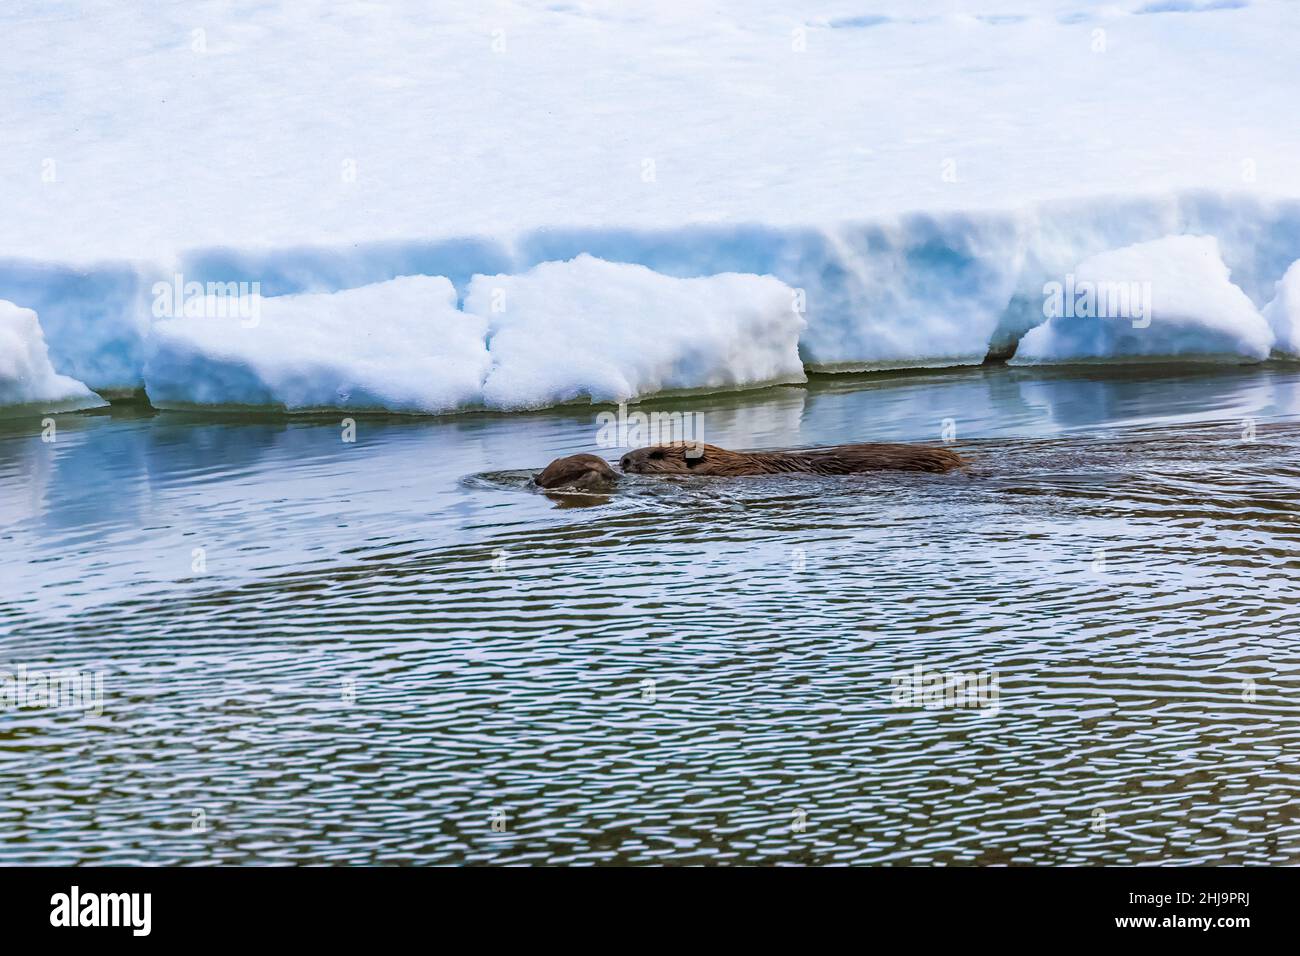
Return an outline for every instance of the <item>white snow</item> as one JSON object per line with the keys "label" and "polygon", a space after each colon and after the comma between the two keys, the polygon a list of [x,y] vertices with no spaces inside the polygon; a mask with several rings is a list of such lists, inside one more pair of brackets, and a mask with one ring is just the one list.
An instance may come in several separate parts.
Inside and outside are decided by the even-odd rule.
{"label": "white snow", "polygon": [[454,286],[444,277],[408,277],[341,292],[253,298],[240,315],[213,295],[202,299],[201,316],[168,318],[154,325],[154,350],[145,368],[146,391],[152,404],[165,408],[201,406],[260,406],[301,412],[319,409],[384,410],[413,413],[442,413],[476,402],[487,367],[484,319],[457,310]]}
{"label": "white snow", "polygon": [[[1300,91],[1300,62],[1280,40],[1300,32],[1300,5],[1283,0],[1146,2],[1138,0],[736,0],[629,5],[618,0],[417,0],[319,5],[282,0],[201,0],[152,6],[148,18],[114,0],[18,0],[0,9],[6,56],[0,59],[0,210],[0,296],[39,313],[55,370],[108,394],[141,386],[146,355],[180,345],[172,326],[151,342],[148,290],[157,279],[260,282],[264,296],[338,292],[414,275],[447,277],[464,296],[473,274],[519,276],[538,265],[587,255],[685,280],[731,272],[774,277],[807,296],[799,353],[809,369],[838,370],[979,363],[989,351],[1004,356],[1042,319],[1042,286],[1093,255],[1170,236],[1213,236],[1234,281],[1259,309],[1300,251],[1300,124],[1285,122]],[[689,380],[713,388],[707,362],[668,372],[629,360],[638,332],[618,325],[572,381],[496,382],[503,402]],[[263,399],[319,400],[341,387],[344,361],[305,363],[322,381],[261,383]],[[389,397],[371,371],[365,399],[422,407],[461,401],[412,391],[399,360]],[[253,395],[234,380],[213,395]],[[727,367],[745,347],[734,342],[717,367]]]}
{"label": "white snow", "polygon": [[1275,336],[1274,351],[1289,358],[1300,358],[1300,260],[1296,260],[1277,283],[1275,297],[1262,312]]}
{"label": "white snow", "polygon": [[611,263],[584,256],[573,261],[545,263],[522,275],[475,276],[462,310],[457,308],[454,287],[446,277],[405,277],[340,292],[235,299],[210,296],[181,300],[186,315],[157,322],[145,375],[148,398],[159,408],[258,407],[300,412],[327,409],[383,410],[410,413],[442,413],[478,407],[506,410],[543,407],[578,400],[609,402],[630,400],[668,390],[729,389],[806,380],[798,354],[798,335],[804,324],[791,289],[772,277],[730,274],[694,279],[667,278],[641,266]]}
{"label": "white snow", "polygon": [[36,312],[0,299],[0,406],[21,406],[43,412],[64,411],[97,407],[107,404],[79,381],[56,373],[50,363],[46,344]]}
{"label": "white snow", "polygon": [[148,17],[118,0],[18,0],[0,12],[5,54],[0,64],[0,206],[7,218],[0,253],[52,261],[142,258],[168,262],[177,252],[209,246],[279,248],[484,235],[507,237],[542,227],[671,228],[704,221],[811,227],[923,211],[1003,209],[1023,201],[1112,194],[1163,194],[1192,187],[1300,196],[1300,126],[1279,120],[1292,113],[1300,66],[1283,41],[1300,30],[1300,10],[1289,0],[1255,0],[1237,7],[1139,15],[1145,0],[729,0],[702,6],[693,0],[469,0],[309,3],[292,0],[206,0],[151,4]]}
{"label": "white snow", "polygon": [[492,367],[484,386],[484,405],[499,409],[537,408],[587,398],[594,402],[618,402],[671,390],[718,390],[806,380],[798,352],[799,333],[805,327],[792,289],[773,277],[729,273],[694,279],[674,279],[638,265],[609,263],[584,254],[570,261],[544,263],[521,275],[475,276],[465,298],[465,310],[489,318]]}
{"label": "white snow", "polygon": [[1055,296],[1050,320],[1030,330],[1021,340],[1012,362],[1017,364],[1172,360],[1262,361],[1268,357],[1274,338],[1268,324],[1242,290],[1233,284],[1214,237],[1174,236],[1113,250],[1086,259],[1044,296]]}

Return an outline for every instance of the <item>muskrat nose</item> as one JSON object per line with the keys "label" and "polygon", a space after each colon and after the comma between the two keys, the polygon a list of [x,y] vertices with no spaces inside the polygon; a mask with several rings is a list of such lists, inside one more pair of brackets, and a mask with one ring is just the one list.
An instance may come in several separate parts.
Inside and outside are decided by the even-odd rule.
{"label": "muskrat nose", "polygon": [[621,457],[619,463],[621,470],[627,470],[628,465],[631,458],[631,454],[629,453]]}

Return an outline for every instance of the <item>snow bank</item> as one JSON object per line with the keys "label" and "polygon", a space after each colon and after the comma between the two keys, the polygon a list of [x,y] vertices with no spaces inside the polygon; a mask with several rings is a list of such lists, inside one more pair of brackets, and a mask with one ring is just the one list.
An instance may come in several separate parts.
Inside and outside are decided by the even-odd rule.
{"label": "snow bank", "polygon": [[483,387],[486,406],[501,409],[537,408],[587,398],[594,402],[617,402],[670,390],[721,390],[806,380],[798,354],[798,338],[805,322],[797,310],[793,290],[773,277],[730,273],[695,279],[673,279],[641,266],[611,263],[584,255],[570,261],[544,263],[522,275],[475,276],[465,299],[466,310],[489,318],[492,368]]}
{"label": "snow bank", "polygon": [[1268,357],[1274,335],[1247,295],[1231,282],[1213,237],[1172,236],[1115,250],[1088,258],[1043,294],[1050,320],[1026,333],[1013,357],[1013,364],[1175,360],[1262,361]]}
{"label": "snow bank", "polygon": [[[259,283],[268,308],[301,292],[322,294],[372,286],[404,273],[446,276],[467,296],[474,272],[488,289],[514,285],[506,313],[471,303],[473,336],[492,324],[494,375],[469,401],[467,380],[445,397],[412,392],[403,381],[408,355],[395,357],[391,396],[382,389],[384,353],[372,350],[359,399],[416,411],[486,402],[493,408],[525,408],[578,398],[632,396],[667,389],[720,389],[799,379],[784,333],[798,334],[798,356],[809,370],[829,371],[978,364],[989,354],[1029,362],[1218,354],[1222,357],[1259,355],[1261,322],[1247,317],[1234,337],[1242,314],[1273,299],[1278,278],[1300,257],[1300,202],[1202,193],[1159,198],[1071,200],[998,212],[917,214],[823,227],[693,224],[676,229],[547,229],[520,235],[514,241],[394,242],[339,249],[314,248],[205,250],[182,256],[174,270],[145,263],[78,268],[0,260],[0,285],[19,306],[39,306],[53,368],[110,394],[143,385],[155,279],[183,275],[186,281]],[[318,383],[294,377],[295,396],[248,369],[277,367],[277,354],[252,362],[257,341],[305,362],[293,345],[235,324],[223,347],[243,342],[247,349],[222,371],[229,388],[199,381],[187,385],[178,369],[154,362],[150,390],[163,403],[339,405],[347,355],[303,366],[324,374]],[[1124,323],[1057,325],[1024,338],[1043,321],[1044,283],[1066,277],[1106,279],[1096,268],[1152,282],[1166,268],[1170,277],[1152,288],[1163,317],[1154,327],[1111,339]],[[767,324],[751,307],[750,292],[682,293],[678,283],[728,273],[767,277],[802,297],[807,325]],[[1107,265],[1107,249],[1152,246],[1180,235],[1192,244],[1166,264]],[[187,336],[194,356],[208,352],[200,327],[162,323],[157,330],[164,362],[171,362]],[[346,298],[337,305],[337,328],[316,330],[349,343],[344,315],[353,314],[360,334],[386,319]],[[1179,344],[1168,337],[1171,311],[1201,330]],[[1209,288],[1214,296],[1180,306],[1169,296],[1186,282],[1191,300]],[[534,321],[552,329],[549,340],[530,341],[525,328]],[[686,326],[717,353],[705,359],[685,335]],[[1186,251],[1210,240],[1189,238],[1196,232],[1216,238],[1218,253]],[[565,363],[546,360],[560,335],[565,337]],[[1224,318],[1227,340],[1203,339]],[[480,362],[485,343],[471,349]]]}
{"label": "snow bank", "polygon": [[1262,312],[1275,336],[1274,351],[1286,357],[1300,358],[1300,260],[1296,260],[1277,283],[1275,297]]}
{"label": "snow bank", "polygon": [[[0,296],[39,312],[55,370],[110,393],[139,387],[149,346],[149,287],[176,271],[191,281],[260,282],[264,296],[338,292],[410,275],[447,276],[463,297],[473,275],[521,274],[541,263],[588,255],[686,280],[728,272],[775,276],[807,297],[799,354],[809,369],[840,370],[967,364],[1012,354],[1023,335],[1042,322],[1042,285],[1096,254],[1173,235],[1214,236],[1235,283],[1261,308],[1300,247],[1300,136],[1291,115],[1300,60],[1258,54],[1300,29],[1300,6],[1278,0],[1096,3],[1089,0],[760,0],[711,6],[671,0],[633,11],[615,0],[344,4],[323,13],[289,0],[265,0],[247,8],[219,0],[162,5],[144,20],[115,0],[79,0],[74,15],[45,16],[27,3],[4,15],[0,171]],[[631,365],[619,372],[632,386],[645,370]]]}
{"label": "snow bank", "polygon": [[32,407],[39,411],[61,411],[96,407],[107,404],[79,381],[56,373],[50,363],[46,344],[36,312],[0,299],[0,406],[17,406]]}
{"label": "snow bank", "polygon": [[297,411],[320,409],[384,410],[415,413],[441,413],[476,402],[488,364],[484,319],[457,310],[455,289],[446,278],[419,276],[402,278],[342,292],[271,297],[251,296],[237,306],[208,295],[195,310],[203,315],[167,319],[154,325],[154,350],[144,370],[149,400],[158,407],[255,406]]}

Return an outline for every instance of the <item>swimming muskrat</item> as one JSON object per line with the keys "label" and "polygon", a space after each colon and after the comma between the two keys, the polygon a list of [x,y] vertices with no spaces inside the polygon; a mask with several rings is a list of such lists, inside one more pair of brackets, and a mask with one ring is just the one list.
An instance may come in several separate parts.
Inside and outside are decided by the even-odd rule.
{"label": "swimming muskrat", "polygon": [[[643,447],[626,454],[619,461],[623,472],[635,474],[735,477],[780,474],[842,475],[887,470],[899,470],[941,473],[966,465],[967,461],[955,452],[931,446],[893,443],[866,443],[815,448],[786,452],[735,452],[708,444],[680,442]],[[591,454],[579,454],[555,460],[534,479],[541,488],[609,489],[620,477],[603,459]]]}

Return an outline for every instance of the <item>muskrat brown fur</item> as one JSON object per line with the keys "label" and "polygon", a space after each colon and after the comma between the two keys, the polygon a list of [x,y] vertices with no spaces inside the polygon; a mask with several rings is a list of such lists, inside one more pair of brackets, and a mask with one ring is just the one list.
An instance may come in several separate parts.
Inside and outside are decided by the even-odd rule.
{"label": "muskrat brown fur", "polygon": [[843,445],[784,452],[736,452],[703,443],[673,443],[637,449],[623,456],[619,464],[624,472],[640,474],[663,474],[732,477],[795,473],[826,475],[842,475],[887,470],[898,470],[940,473],[968,464],[961,456],[949,450],[932,446],[890,443],[870,443]]}
{"label": "muskrat brown fur", "polygon": [[[932,446],[891,443],[870,443],[843,445],[784,452],[736,452],[703,443],[673,443],[639,448],[623,456],[619,464],[624,472],[636,474],[735,477],[781,474],[843,475],[886,470],[898,470],[940,473],[966,465],[967,461],[955,452]],[[538,486],[546,489],[571,488],[582,490],[606,490],[620,478],[605,460],[590,454],[579,454],[555,460],[533,479]]]}
{"label": "muskrat brown fur", "polygon": [[606,490],[618,480],[619,476],[605,460],[590,454],[578,454],[555,460],[534,478],[534,482],[540,487],[549,489],[568,488],[591,491],[598,490]]}

